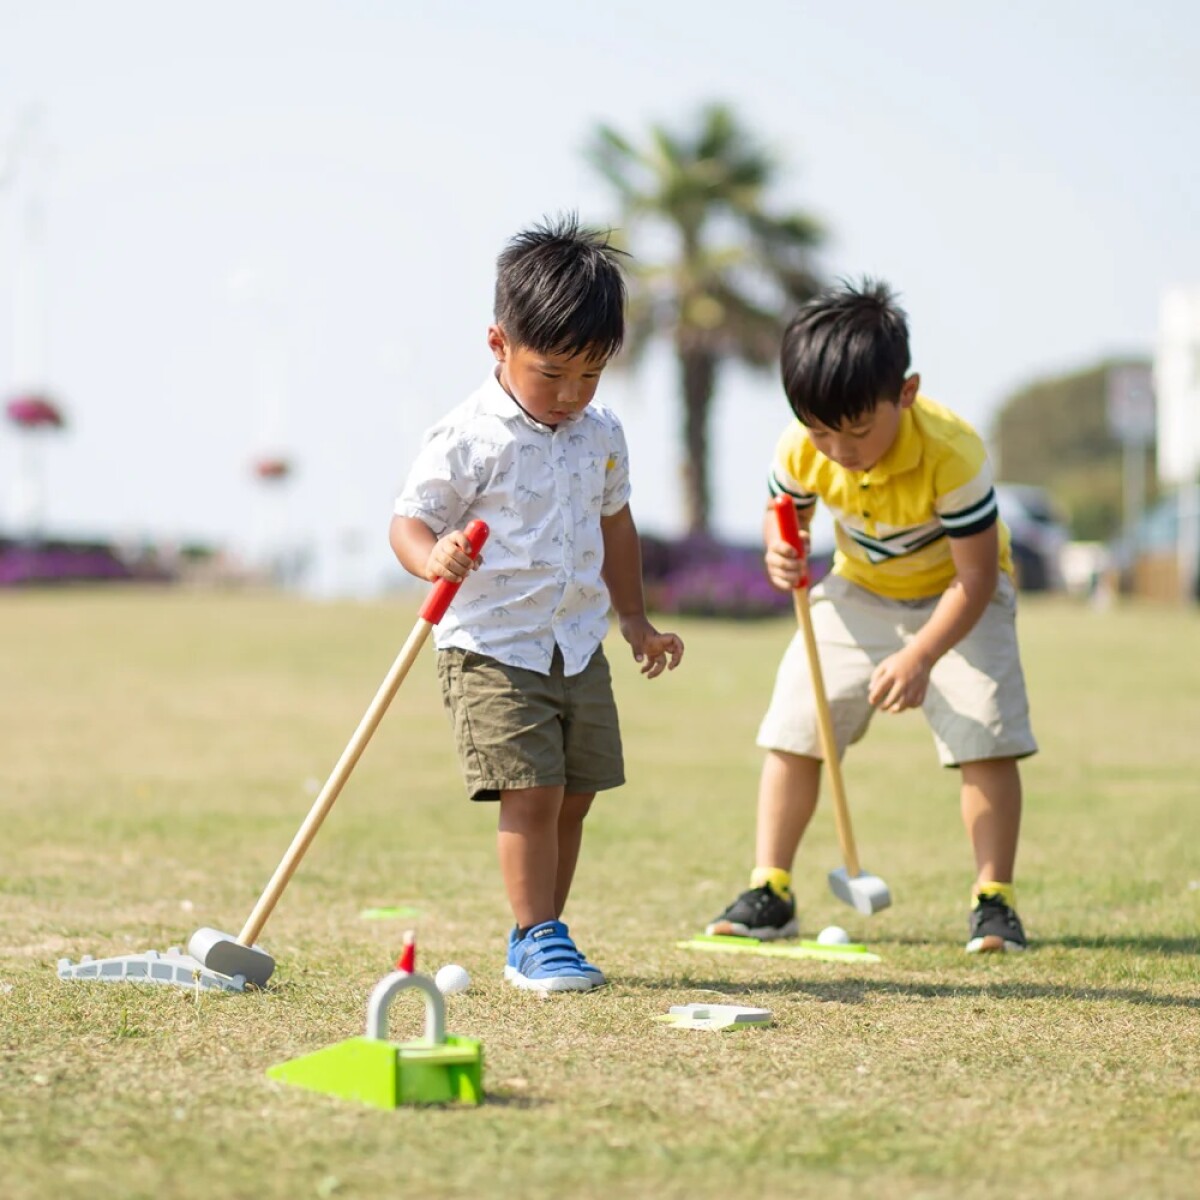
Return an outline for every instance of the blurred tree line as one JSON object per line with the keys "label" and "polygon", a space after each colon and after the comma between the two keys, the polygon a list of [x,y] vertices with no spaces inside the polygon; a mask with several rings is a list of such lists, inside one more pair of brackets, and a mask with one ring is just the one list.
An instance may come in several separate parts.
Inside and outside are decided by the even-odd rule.
{"label": "blurred tree line", "polygon": [[[992,442],[998,477],[1008,482],[1045,486],[1069,516],[1072,536],[1080,540],[1110,540],[1120,532],[1123,513],[1123,446],[1108,425],[1107,379],[1111,367],[1146,364],[1144,359],[1112,359],[1075,373],[1034,381],[1010,397],[1001,408],[993,426]],[[1152,445],[1144,450],[1148,502],[1154,500],[1155,452]]]}

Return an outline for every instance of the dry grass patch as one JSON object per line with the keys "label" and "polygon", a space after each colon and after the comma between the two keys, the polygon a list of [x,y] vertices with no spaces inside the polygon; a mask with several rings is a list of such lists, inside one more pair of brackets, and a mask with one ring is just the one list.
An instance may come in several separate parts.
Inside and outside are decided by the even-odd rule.
{"label": "dry grass patch", "polygon": [[[722,906],[747,870],[758,758],[752,738],[789,624],[687,624],[688,659],[678,676],[647,685],[613,648],[631,784],[597,804],[569,917],[583,945],[615,980],[604,993],[540,1001],[500,981],[506,915],[493,858],[493,812],[463,801],[429,658],[414,671],[263,937],[281,965],[270,992],[243,996],[58,982],[54,960],[180,944],[198,924],[239,927],[413,622],[407,605],[311,605],[278,598],[109,591],[1,596],[0,791],[0,1144],[5,1200],[50,1196],[717,1196],[763,1192],[841,1197],[1193,1196],[1200,1167],[1199,875],[1189,823],[1194,799],[1200,627],[1192,615],[1026,604],[1021,628],[1043,754],[1029,763],[1020,899],[1036,949],[1022,958],[977,962],[962,954],[970,860],[958,821],[954,775],[939,770],[919,718],[882,721],[848,761],[847,779],[864,861],[892,884],[896,905],[868,923],[836,905],[823,882],[837,855],[830,819],[822,812],[797,864],[806,933],[836,920],[884,956],[875,967],[708,956],[674,946]],[[463,962],[475,983],[449,1001],[450,1029],[483,1038],[489,1103],[477,1110],[377,1112],[269,1083],[266,1066],[362,1031],[366,993],[393,961],[404,922],[361,921],[360,909],[388,903],[416,907],[422,966]],[[681,1032],[652,1023],[672,1003],[722,999],[772,1008],[775,1026],[736,1034]],[[397,1002],[396,1035],[418,1031],[420,1013]]]}

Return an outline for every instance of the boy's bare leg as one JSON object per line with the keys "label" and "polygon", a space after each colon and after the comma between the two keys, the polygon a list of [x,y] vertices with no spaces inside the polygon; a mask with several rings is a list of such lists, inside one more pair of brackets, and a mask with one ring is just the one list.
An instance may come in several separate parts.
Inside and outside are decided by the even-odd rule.
{"label": "boy's bare leg", "polygon": [[503,882],[517,925],[523,929],[555,919],[558,912],[556,894],[559,858],[559,821],[564,802],[564,788],[558,786],[508,790],[501,793],[497,843]]}
{"label": "boy's bare leg", "polygon": [[755,866],[779,868],[790,872],[799,844],[816,807],[820,782],[821,762],[814,758],[772,750],[767,752],[761,772],[758,798]]}
{"label": "boy's bare leg", "polygon": [[1017,760],[1009,758],[972,762],[962,764],[961,811],[964,825],[973,847],[977,870],[976,884],[987,882],[1011,883],[1013,879],[1022,808],[1022,788]]}
{"label": "boy's bare leg", "polygon": [[584,820],[589,812],[595,793],[568,793],[564,796],[558,820],[558,858],[554,892],[555,918],[561,919],[570,891],[581,847]]}

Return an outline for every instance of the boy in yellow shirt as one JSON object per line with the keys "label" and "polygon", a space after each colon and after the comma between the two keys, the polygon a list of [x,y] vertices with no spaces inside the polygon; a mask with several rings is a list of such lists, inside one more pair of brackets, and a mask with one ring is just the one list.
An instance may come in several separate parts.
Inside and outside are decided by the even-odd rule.
{"label": "boy in yellow shirt", "polygon": [[[961,770],[961,812],[976,864],[966,951],[1022,951],[1027,941],[1015,908],[1013,881],[1022,803],[1018,759],[1036,753],[1015,630],[1016,596],[1008,531],[999,519],[987,454],[977,433],[957,415],[919,394],[919,375],[910,372],[907,320],[887,286],[867,281],[826,293],[803,307],[785,332],[781,354],[784,389],[796,418],[779,441],[770,477],[771,493],[792,498],[802,528],[808,528],[818,498],[834,515],[837,550],[832,574],[812,591],[812,613],[839,751],[862,737],[875,710],[891,713],[922,707],[943,763]],[[817,802],[822,762],[815,707],[802,638],[797,634],[782,658],[772,698],[756,739],[767,752],[759,785],[755,868],[749,886],[706,930],[766,939],[794,936],[798,930],[791,881],[792,862]],[[781,538],[769,506],[763,524],[767,574],[776,587],[791,590],[801,577],[802,560]]]}

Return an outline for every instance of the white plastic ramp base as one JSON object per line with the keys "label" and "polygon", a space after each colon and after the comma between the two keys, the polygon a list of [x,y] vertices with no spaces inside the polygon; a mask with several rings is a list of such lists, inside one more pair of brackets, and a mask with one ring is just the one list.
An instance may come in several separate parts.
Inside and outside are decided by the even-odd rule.
{"label": "white plastic ramp base", "polygon": [[676,1028],[729,1030],[769,1025],[773,1023],[771,1011],[767,1009],[721,1004],[698,1004],[694,1003],[671,1007],[666,1015],[656,1016],[654,1020]]}
{"label": "white plastic ramp base", "polygon": [[240,992],[246,989],[246,981],[243,975],[227,976],[210,970],[192,956],[182,953],[179,947],[171,947],[165,954],[152,950],[140,953],[100,959],[85,954],[77,964],[66,958],[58,960],[57,972],[60,979],[114,982],[136,982]]}

